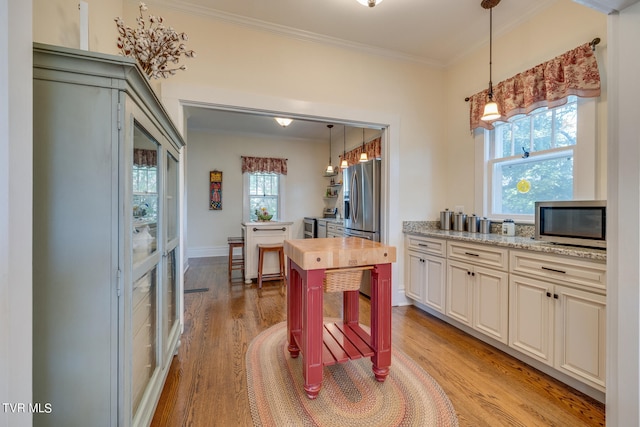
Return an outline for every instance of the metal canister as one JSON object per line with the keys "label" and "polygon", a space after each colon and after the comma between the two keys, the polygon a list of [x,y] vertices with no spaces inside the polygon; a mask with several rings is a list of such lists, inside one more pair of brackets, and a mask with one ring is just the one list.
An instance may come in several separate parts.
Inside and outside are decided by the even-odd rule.
{"label": "metal canister", "polygon": [[452,222],[452,212],[447,209],[444,210],[446,211],[441,211],[440,214],[440,228],[443,230],[451,230]]}
{"label": "metal canister", "polygon": [[480,218],[474,214],[467,216],[466,223],[466,227],[467,231],[473,233],[477,233],[479,230],[479,224]]}
{"label": "metal canister", "polygon": [[467,215],[461,212],[459,213],[455,213],[453,216],[453,230],[456,231],[465,231],[465,224],[467,216]]}
{"label": "metal canister", "polygon": [[482,218],[481,218],[479,222],[480,226],[480,233],[486,234],[490,234],[491,230],[491,222],[488,218],[484,217]]}

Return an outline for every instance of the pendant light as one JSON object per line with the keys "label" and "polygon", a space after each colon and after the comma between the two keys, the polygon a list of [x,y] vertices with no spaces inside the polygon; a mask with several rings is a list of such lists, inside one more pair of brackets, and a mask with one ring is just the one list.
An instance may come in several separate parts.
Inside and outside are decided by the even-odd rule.
{"label": "pendant light", "polygon": [[357,0],[358,2],[359,3],[366,6],[371,7],[371,8],[382,2],[384,0]]}
{"label": "pendant light", "polygon": [[485,105],[483,115],[480,119],[484,121],[491,121],[500,118],[500,115],[497,103],[493,99],[492,76],[492,9],[500,3],[500,0],[482,0],[481,5],[484,8],[490,10],[490,54],[489,65],[490,75],[488,93],[488,101]]}
{"label": "pendant light", "polygon": [[333,127],[332,123],[326,126],[328,127],[330,131],[330,135],[329,154],[329,163],[324,174],[331,175],[335,172],[334,171],[331,161],[331,147],[332,141],[331,134],[331,130]]}
{"label": "pendant light", "polygon": [[287,118],[275,117],[275,120],[280,126],[285,127],[289,126],[292,122],[293,121],[291,118]]}
{"label": "pendant light", "polygon": [[363,134],[362,151],[360,157],[359,162],[366,162],[368,161],[368,157],[366,152],[365,149],[365,130],[363,127],[362,132],[363,130]]}
{"label": "pendant light", "polygon": [[340,166],[340,168],[344,170],[344,169],[348,168],[348,163],[346,159],[346,125],[344,125],[343,130],[343,155],[342,160]]}

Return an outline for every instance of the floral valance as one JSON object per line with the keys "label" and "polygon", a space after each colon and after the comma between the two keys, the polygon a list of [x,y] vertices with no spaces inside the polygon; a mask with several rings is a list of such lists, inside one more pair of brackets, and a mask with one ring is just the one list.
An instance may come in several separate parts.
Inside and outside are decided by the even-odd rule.
{"label": "floral valance", "polygon": [[253,173],[259,172],[266,173],[271,173],[287,175],[287,159],[277,158],[251,157],[242,156],[242,173],[248,172]]}
{"label": "floral valance", "polygon": [[[536,109],[542,107],[552,108],[565,104],[569,95],[584,97],[596,97],[600,95],[600,77],[595,54],[590,43],[586,43],[557,57],[499,83],[493,87],[493,98],[498,104],[501,115],[498,121],[504,121],[518,114],[527,114]],[[479,127],[491,130],[493,125],[480,119],[483,114],[485,104],[488,99],[488,89],[470,97],[470,125],[471,131]]]}
{"label": "floral valance", "polygon": [[133,162],[135,166],[142,167],[156,167],[158,162],[157,159],[157,150],[143,149],[134,149],[134,155]]}
{"label": "floral valance", "polygon": [[[378,137],[364,144],[364,151],[366,152],[369,159],[381,158],[381,137]],[[346,153],[344,157],[345,157],[349,166],[350,166],[359,162],[360,156],[363,151],[362,145],[359,146]],[[339,155],[340,161],[342,161],[343,155]]]}

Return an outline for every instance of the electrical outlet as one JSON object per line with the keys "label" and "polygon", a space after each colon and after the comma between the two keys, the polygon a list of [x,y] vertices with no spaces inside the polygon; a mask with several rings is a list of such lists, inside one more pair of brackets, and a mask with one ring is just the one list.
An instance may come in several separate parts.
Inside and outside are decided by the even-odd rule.
{"label": "electrical outlet", "polygon": [[454,212],[455,213],[459,213],[464,212],[464,206],[460,205],[456,206],[455,205]]}

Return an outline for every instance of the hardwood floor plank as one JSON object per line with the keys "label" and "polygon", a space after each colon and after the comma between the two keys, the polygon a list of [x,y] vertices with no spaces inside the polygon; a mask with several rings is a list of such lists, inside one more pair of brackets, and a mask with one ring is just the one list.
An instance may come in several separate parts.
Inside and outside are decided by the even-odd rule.
{"label": "hardwood floor plank", "polygon": [[[151,426],[253,426],[247,395],[245,353],[251,340],[269,327],[286,319],[286,298],[280,291],[279,282],[266,282],[260,297],[256,285],[246,285],[235,277],[229,283],[226,257],[192,259],[185,278],[185,289],[210,288],[207,292],[185,294],[185,327],[178,353],[174,358]],[[452,401],[462,427],[503,426],[605,426],[604,405],[444,322],[411,306],[392,308],[392,343],[427,371],[442,387]],[[342,296],[338,293],[325,294],[324,317],[342,318]],[[370,304],[366,297],[360,297],[360,322],[369,326]]]}

